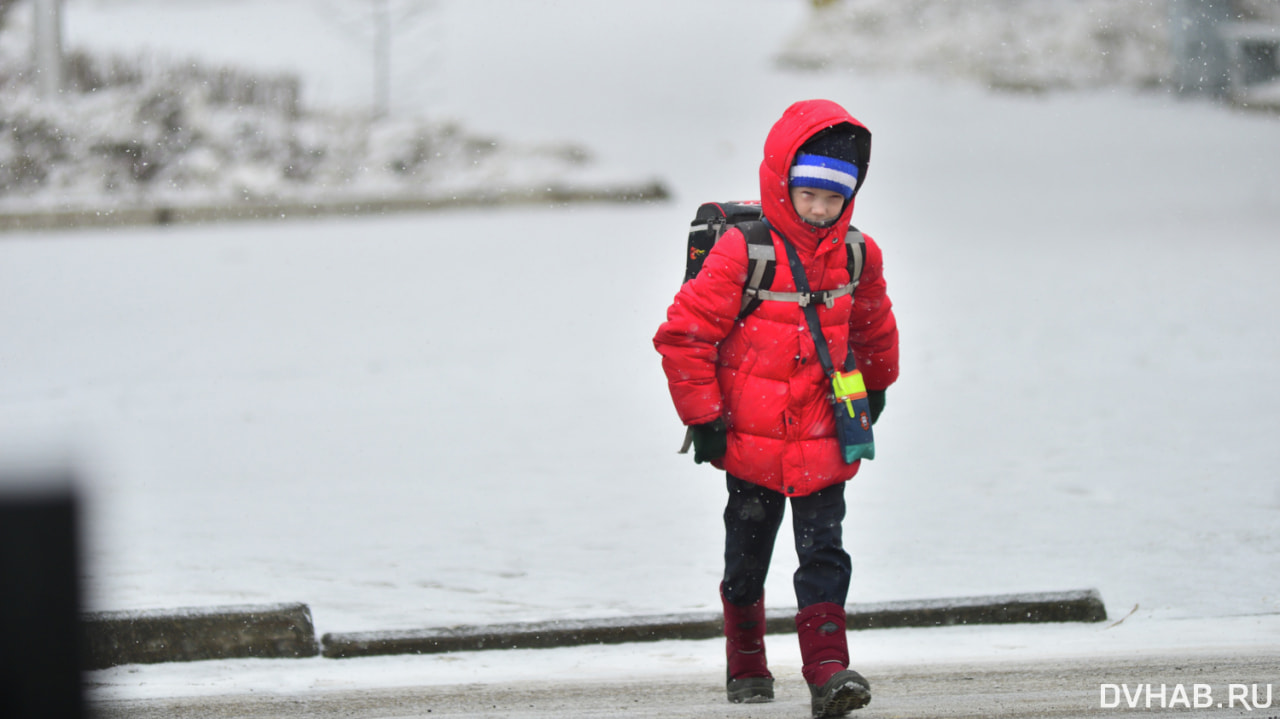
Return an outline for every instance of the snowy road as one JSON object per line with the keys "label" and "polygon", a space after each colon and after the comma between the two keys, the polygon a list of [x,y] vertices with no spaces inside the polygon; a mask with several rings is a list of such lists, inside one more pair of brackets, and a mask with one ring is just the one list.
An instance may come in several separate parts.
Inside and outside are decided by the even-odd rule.
{"label": "snowy road", "polygon": [[[844,103],[877,132],[875,170],[859,198],[858,224],[882,242],[903,334],[903,374],[877,435],[884,453],[855,485],[845,538],[856,550],[853,603],[1097,587],[1119,626],[964,627],[869,632],[857,642],[877,698],[861,716],[997,716],[1133,714],[1146,708],[1100,709],[1101,683],[1210,683],[1225,704],[1229,685],[1280,681],[1264,662],[1184,662],[1171,669],[1055,657],[1135,657],[1198,647],[1280,646],[1280,429],[1275,267],[1280,267],[1280,147],[1275,119],[1149,93],[995,94],[965,83],[850,72],[788,74],[770,61],[808,5],[793,0],[441,2],[438,90],[396,96],[477,131],[521,142],[582,141],[605,168],[667,179],[676,197],[666,205],[539,208],[5,236],[0,243],[0,438],[28,448],[35,429],[87,445],[86,596],[90,609],[126,610],[305,601],[321,634],[704,611],[718,608],[723,479],[673,452],[681,434],[650,339],[676,287],[690,212],[701,200],[755,197],[761,138],[789,101],[821,95]],[[668,646],[335,660],[233,661],[118,667],[91,675],[103,716],[615,716],[806,716],[794,669],[777,704],[762,708],[728,707],[718,691],[723,650],[697,642]],[[277,67],[283,54],[328,101],[353,106],[367,98],[367,72],[310,2],[80,0],[68,14],[70,40],[124,48],[161,40],[180,54]],[[788,538],[779,544],[767,595],[789,603],[794,556]],[[751,91],[753,102],[697,102],[726,81]],[[536,682],[504,694],[468,683],[489,676]],[[956,655],[1025,659],[1013,675]],[[707,27],[729,38],[760,38],[708,48]],[[770,660],[799,655],[794,642],[776,642]],[[888,669],[948,664],[978,673]]]}
{"label": "snowy road", "polygon": [[[1280,670],[1273,655],[1252,651],[1235,654],[1169,654],[1102,660],[1087,658],[1059,659],[1017,664],[988,663],[939,665],[925,668],[865,667],[876,693],[872,704],[856,717],[1119,717],[1142,713],[1195,709],[1195,715],[1274,717],[1280,714]],[[766,705],[727,705],[717,676],[701,671],[665,679],[628,682],[521,682],[506,687],[480,685],[347,691],[283,696],[240,695],[181,699],[123,700],[97,703],[99,719],[122,717],[141,719],[179,716],[218,719],[261,717],[593,717],[608,716],[684,718],[731,717],[737,719],[808,716],[808,698],[796,671],[778,671],[777,701]]]}

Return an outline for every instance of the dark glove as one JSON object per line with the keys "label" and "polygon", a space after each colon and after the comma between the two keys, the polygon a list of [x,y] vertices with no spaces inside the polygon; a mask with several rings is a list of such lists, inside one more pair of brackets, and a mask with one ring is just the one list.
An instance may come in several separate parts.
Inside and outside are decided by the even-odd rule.
{"label": "dark glove", "polygon": [[698,464],[723,458],[727,450],[727,428],[723,418],[718,418],[712,422],[691,426],[694,450],[694,461]]}
{"label": "dark glove", "polygon": [[886,401],[885,396],[885,390],[867,390],[867,397],[869,406],[870,420],[873,426],[884,409]]}

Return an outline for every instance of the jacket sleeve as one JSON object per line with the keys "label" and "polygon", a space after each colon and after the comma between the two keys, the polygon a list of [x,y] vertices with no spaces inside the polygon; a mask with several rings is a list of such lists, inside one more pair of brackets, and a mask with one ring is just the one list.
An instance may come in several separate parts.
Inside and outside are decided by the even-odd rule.
{"label": "jacket sleeve", "polygon": [[858,361],[858,366],[869,389],[883,390],[897,380],[899,352],[897,326],[883,271],[883,257],[880,248],[870,237],[865,236],[867,253],[861,280],[854,293],[854,303],[850,318],[850,345]]}
{"label": "jacket sleeve", "polygon": [[698,276],[682,285],[667,313],[667,320],[659,328],[653,340],[655,348],[662,356],[662,364],[677,413],[684,424],[693,425],[712,421],[722,415],[722,396],[716,374],[719,344],[733,328],[737,320],[747,273],[747,254],[745,237],[734,228],[718,241],[709,253]]}

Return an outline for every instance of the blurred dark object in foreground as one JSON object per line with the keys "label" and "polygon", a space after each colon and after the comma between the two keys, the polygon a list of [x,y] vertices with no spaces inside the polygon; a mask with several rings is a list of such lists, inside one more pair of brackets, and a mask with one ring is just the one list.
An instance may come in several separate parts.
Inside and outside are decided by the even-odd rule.
{"label": "blurred dark object in foreground", "polygon": [[71,473],[61,469],[13,469],[0,466],[0,717],[8,719],[84,717],[81,669],[78,514]]}

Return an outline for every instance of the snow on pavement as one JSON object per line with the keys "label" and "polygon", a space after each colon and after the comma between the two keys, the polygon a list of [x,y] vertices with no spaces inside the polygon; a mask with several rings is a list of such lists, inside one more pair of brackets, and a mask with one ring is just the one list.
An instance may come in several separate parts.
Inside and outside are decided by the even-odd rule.
{"label": "snow on pavement", "polygon": [[[450,61],[445,93],[467,125],[521,138],[572,137],[598,149],[600,162],[665,177],[677,199],[652,206],[544,208],[298,222],[12,235],[0,238],[0,420],[11,443],[39,433],[88,448],[91,608],[120,609],[280,601],[308,602],[320,633],[714,609],[719,569],[721,479],[673,453],[681,435],[649,340],[676,288],[687,218],[700,200],[753,196],[758,149],[772,119],[793,99],[826,95],[849,106],[877,135],[872,170],[854,220],[881,243],[903,336],[903,371],[877,433],[882,452],[851,485],[847,541],[854,559],[853,602],[1097,587],[1119,625],[890,630],[853,636],[870,661],[1015,655],[1270,645],[1280,638],[1280,497],[1277,401],[1274,267],[1280,266],[1280,146],[1276,119],[1120,90],[1037,97],[1000,96],[965,84],[843,73],[794,76],[771,68],[769,43],[727,43],[707,54],[703,27],[719,16],[753,30],[794,27],[802,4],[756,0],[690,6],[650,66],[650,29],[674,3],[615,6],[533,3],[505,18],[489,2],[443,4],[443,20],[479,59]],[[302,690],[333,671],[364,681],[405,674],[468,682],[525,661],[533,672],[579,666],[665,671],[667,646],[546,650],[535,663],[515,654],[119,668],[95,675],[117,694],[245,689],[260,680]],[[781,540],[767,591],[776,606],[789,604],[793,553]],[[716,642],[680,644],[707,668],[718,666]],[[72,35],[80,12],[106,20],[113,6],[70,3]],[[727,81],[751,91],[723,101],[709,91]],[[155,22],[180,18],[139,2]],[[770,652],[785,664],[791,641]]]}

